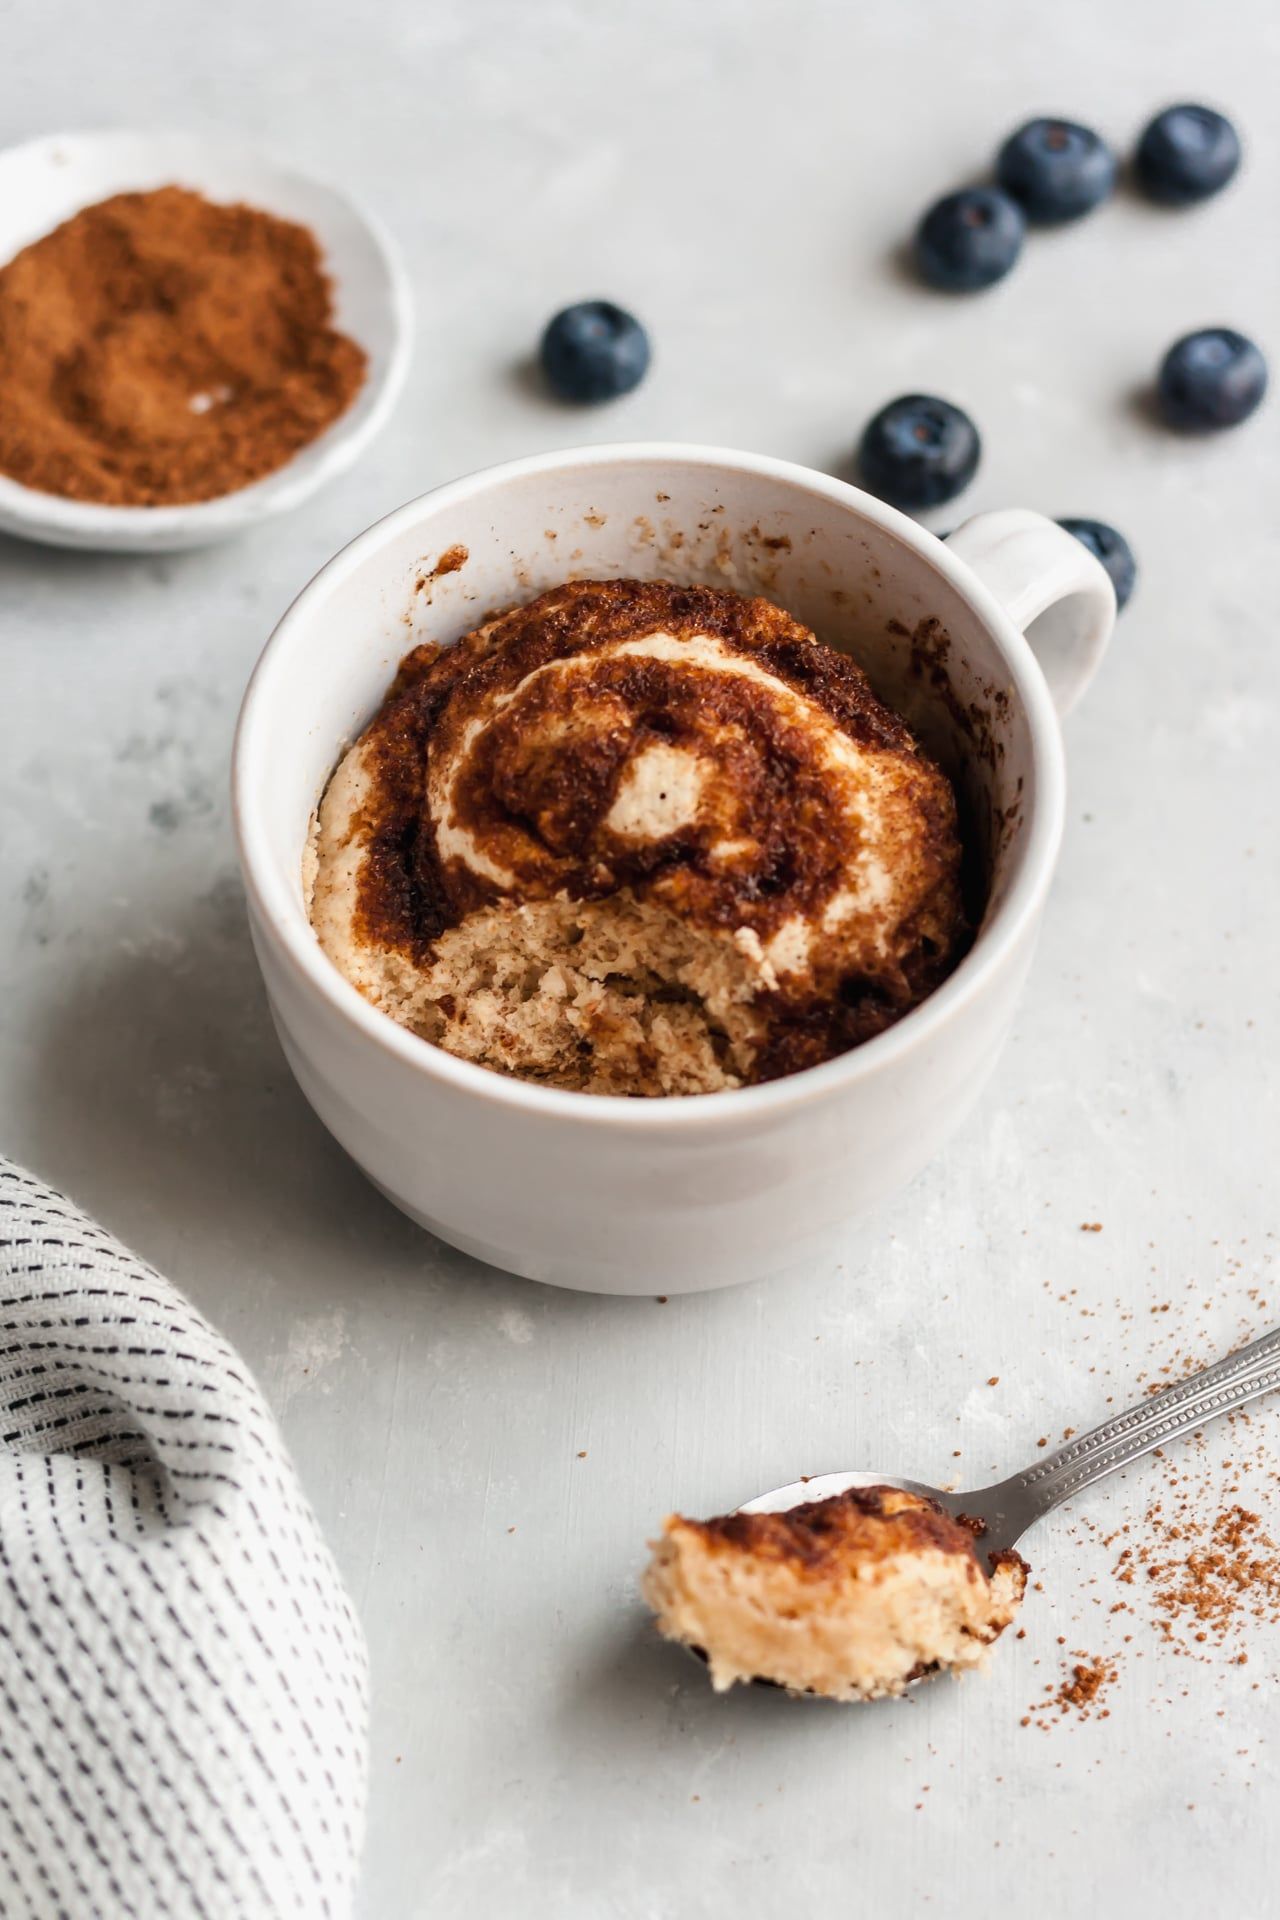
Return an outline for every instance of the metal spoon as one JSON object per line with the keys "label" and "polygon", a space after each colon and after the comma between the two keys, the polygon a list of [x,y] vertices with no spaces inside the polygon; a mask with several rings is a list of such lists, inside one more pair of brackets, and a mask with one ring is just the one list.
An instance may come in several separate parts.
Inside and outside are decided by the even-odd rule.
{"label": "metal spoon", "polygon": [[[972,1491],[947,1491],[905,1478],[867,1472],[845,1472],[809,1477],[756,1497],[737,1510],[744,1513],[785,1511],[799,1504],[827,1499],[854,1487],[891,1487],[931,1499],[950,1516],[981,1525],[980,1554],[1012,1548],[1037,1521],[1089,1485],[1167,1442],[1178,1438],[1280,1386],[1280,1329],[1276,1329],[1086,1432],[1008,1479]],[[911,1688],[937,1675],[935,1667],[907,1683]],[[703,1650],[691,1647],[687,1650],[705,1664]],[[772,1687],[773,1681],[758,1680],[753,1684]]]}
{"label": "metal spoon", "polygon": [[843,1472],[807,1478],[759,1496],[738,1509],[746,1513],[783,1511],[802,1503],[826,1499],[853,1487],[888,1486],[932,1499],[951,1517],[983,1522],[982,1553],[1012,1548],[1033,1524],[1087,1486],[1165,1443],[1202,1427],[1208,1421],[1280,1386],[1280,1332],[1279,1328],[1093,1428],[1009,1478],[973,1491],[945,1491],[911,1480],[866,1472]]}

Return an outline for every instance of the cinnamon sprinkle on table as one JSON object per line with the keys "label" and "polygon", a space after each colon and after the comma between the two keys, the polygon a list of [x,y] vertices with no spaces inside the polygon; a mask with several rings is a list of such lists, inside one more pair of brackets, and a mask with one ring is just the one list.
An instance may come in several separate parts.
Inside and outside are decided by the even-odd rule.
{"label": "cinnamon sprinkle on table", "polygon": [[1046,1715],[1056,1713],[1059,1718],[1073,1713],[1080,1719],[1109,1717],[1110,1708],[1099,1704],[1105,1688],[1117,1681],[1118,1669],[1115,1659],[1078,1652],[1071,1656],[1071,1662],[1059,1683],[1040,1701],[1031,1707],[1019,1724],[1025,1726],[1034,1725],[1046,1731],[1055,1722]]}

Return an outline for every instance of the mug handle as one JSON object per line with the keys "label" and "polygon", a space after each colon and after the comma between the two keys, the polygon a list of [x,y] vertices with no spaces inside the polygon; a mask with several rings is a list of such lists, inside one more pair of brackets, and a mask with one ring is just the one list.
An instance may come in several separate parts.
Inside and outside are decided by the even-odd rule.
{"label": "mug handle", "polygon": [[1093,678],[1113,630],[1116,614],[1115,591],[1101,563],[1071,534],[1043,515],[1022,508],[980,513],[957,528],[945,542],[994,595],[1016,626],[1024,632],[1039,662],[1060,717],[1071,711]]}

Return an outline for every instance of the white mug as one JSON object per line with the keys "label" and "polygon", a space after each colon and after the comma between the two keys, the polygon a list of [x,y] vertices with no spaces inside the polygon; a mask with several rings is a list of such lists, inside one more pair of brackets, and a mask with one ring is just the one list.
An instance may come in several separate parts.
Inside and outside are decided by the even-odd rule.
{"label": "white mug", "polygon": [[[831,1253],[856,1221],[915,1175],[963,1120],[988,1078],[1010,1026],[1055,864],[1064,818],[1064,761],[1059,719],[1091,677],[1114,623],[1114,592],[1101,566],[1073,537],[1033,512],[980,514],[944,543],[893,508],[835,479],[768,457],[678,445],[599,446],[519,460],[440,487],[375,524],[332,560],[295,601],[266,646],[244,699],[234,753],[234,816],[254,942],[281,1043],[303,1092],[336,1139],[394,1204],[444,1240],[504,1270],[573,1288],[616,1294],[676,1294],[761,1277]],[[630,1100],[533,1085],[455,1058],[403,1029],[361,997],[324,955],[307,920],[301,868],[310,819],[336,762],[380,704],[402,654],[421,640],[453,641],[491,612],[573,577],[652,576],[761,592],[854,656],[952,774],[987,876],[986,905],[972,950],[930,998],[885,1032],[832,1061],[767,1084],[702,1096]]]}

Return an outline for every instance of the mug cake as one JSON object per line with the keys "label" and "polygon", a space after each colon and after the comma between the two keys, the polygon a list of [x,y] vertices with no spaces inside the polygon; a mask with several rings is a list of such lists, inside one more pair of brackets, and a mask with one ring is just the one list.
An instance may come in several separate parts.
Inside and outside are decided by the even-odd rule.
{"label": "mug cake", "polygon": [[461,1058],[528,1080],[588,1093],[652,1096],[707,1093],[776,1078],[840,1054],[894,1023],[954,967],[966,940],[955,798],[950,784],[855,664],[769,601],[725,590],[616,579],[565,584],[487,621],[450,647],[420,646],[406,657],[379,711],[334,772],[311,827],[305,880],[310,921],[327,956],[370,1002],[415,1033]]}

